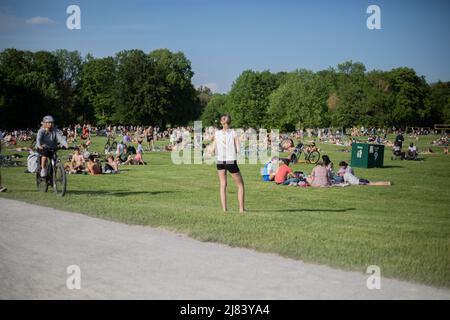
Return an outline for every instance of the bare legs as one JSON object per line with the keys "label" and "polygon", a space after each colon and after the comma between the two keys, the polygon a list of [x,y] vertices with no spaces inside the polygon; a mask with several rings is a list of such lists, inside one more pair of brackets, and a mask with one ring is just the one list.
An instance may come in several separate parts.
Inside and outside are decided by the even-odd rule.
{"label": "bare legs", "polygon": [[226,198],[227,178],[226,174],[226,170],[218,170],[218,174],[220,183],[220,196],[222,208],[225,213],[227,211]]}
{"label": "bare legs", "polygon": [[376,186],[390,186],[391,184],[391,182],[389,181],[378,181],[374,182],[370,182],[369,185]]}
{"label": "bare legs", "polygon": [[[234,182],[238,189],[238,195],[239,211],[242,213],[246,211],[244,205],[244,200],[245,194],[244,187],[244,183],[240,172],[236,172],[238,173],[231,174]],[[227,179],[226,170],[218,170],[218,174],[220,183],[220,196],[222,208],[225,213],[227,210],[226,193],[227,183]]]}
{"label": "bare legs", "polygon": [[246,211],[244,205],[244,197],[245,193],[244,188],[244,183],[241,175],[240,172],[238,172],[231,175],[238,189],[238,196],[239,210],[242,214],[243,213]]}

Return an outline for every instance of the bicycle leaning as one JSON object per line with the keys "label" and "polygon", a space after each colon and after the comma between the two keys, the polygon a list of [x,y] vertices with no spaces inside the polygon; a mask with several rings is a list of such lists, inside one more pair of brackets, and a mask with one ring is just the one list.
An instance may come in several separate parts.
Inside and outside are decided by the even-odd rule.
{"label": "bicycle leaning", "polygon": [[48,191],[49,186],[53,186],[52,187],[56,195],[61,196],[61,197],[65,195],[67,188],[67,179],[65,171],[64,166],[58,158],[57,154],[56,149],[45,148],[51,153],[51,156],[47,162],[46,175],[41,178],[40,155],[38,161],[39,164],[38,169],[36,172],[36,184],[38,191],[44,192]]}
{"label": "bicycle leaning", "polygon": [[304,155],[304,158],[307,163],[316,164],[317,164],[320,159],[320,154],[316,147],[315,143],[314,143],[306,148],[305,147],[303,143],[299,143],[289,157],[291,163],[297,163],[300,159],[301,154],[303,151]]}

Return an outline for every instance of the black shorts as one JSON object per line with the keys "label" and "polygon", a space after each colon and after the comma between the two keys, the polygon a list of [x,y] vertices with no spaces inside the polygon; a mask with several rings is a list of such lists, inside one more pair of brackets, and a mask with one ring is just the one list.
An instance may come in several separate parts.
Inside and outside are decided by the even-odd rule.
{"label": "black shorts", "polygon": [[154,139],[153,136],[147,136],[147,142],[149,142],[153,140]]}
{"label": "black shorts", "polygon": [[236,161],[232,162],[226,162],[218,161],[217,164],[217,170],[226,170],[233,174],[236,173],[237,173],[240,171]]}
{"label": "black shorts", "polygon": [[44,157],[51,158],[53,157],[53,152],[47,149],[37,149],[38,154]]}

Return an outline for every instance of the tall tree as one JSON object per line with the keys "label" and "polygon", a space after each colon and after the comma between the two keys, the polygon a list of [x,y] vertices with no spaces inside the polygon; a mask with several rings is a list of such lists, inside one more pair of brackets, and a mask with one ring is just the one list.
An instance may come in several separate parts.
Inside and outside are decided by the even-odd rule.
{"label": "tall tree", "polygon": [[269,72],[270,71],[256,72],[251,70],[247,70],[240,75],[233,84],[227,100],[227,107],[233,117],[233,121],[236,126],[249,127],[258,128],[265,125],[268,121],[267,115],[267,111],[269,104],[269,95],[279,86],[279,77]]}
{"label": "tall tree", "polygon": [[322,82],[319,76],[310,71],[300,70],[289,75],[285,83],[273,91],[269,99],[270,103],[268,110],[269,119],[273,119],[271,125],[279,128],[283,130],[291,131],[297,128],[322,127],[328,125],[327,110],[328,112],[327,100],[329,96],[329,90],[326,83]]}
{"label": "tall tree", "polygon": [[402,126],[422,124],[424,119],[426,119],[429,115],[429,111],[425,107],[425,98],[429,92],[429,87],[424,78],[417,76],[416,72],[412,69],[403,67],[391,70],[390,75],[390,85],[395,95],[395,97],[391,113],[391,122]]}
{"label": "tall tree", "polygon": [[203,126],[219,126],[219,122],[220,116],[226,113],[225,107],[227,99],[227,95],[218,94],[214,94],[203,111],[201,118]]}
{"label": "tall tree", "polygon": [[426,107],[429,111],[429,116],[426,121],[428,125],[432,127],[435,124],[450,124],[450,82],[443,82],[439,81],[439,82],[432,84],[430,89],[430,93],[425,102]]}
{"label": "tall tree", "polygon": [[111,123],[115,108],[114,109],[115,103],[114,95],[115,93],[116,61],[111,57],[96,59],[92,56],[88,56],[82,68],[81,90],[87,104],[92,107],[95,118],[95,122],[99,125],[103,126]]}

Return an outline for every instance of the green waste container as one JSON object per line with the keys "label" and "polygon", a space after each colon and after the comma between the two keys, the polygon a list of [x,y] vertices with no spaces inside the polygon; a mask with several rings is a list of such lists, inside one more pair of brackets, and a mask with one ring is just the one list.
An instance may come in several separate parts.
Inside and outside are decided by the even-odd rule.
{"label": "green waste container", "polygon": [[368,168],[379,167],[383,167],[384,163],[384,145],[372,144],[358,143],[354,143],[352,146],[351,166],[355,167]]}

